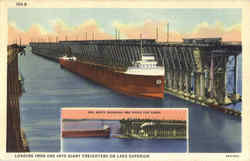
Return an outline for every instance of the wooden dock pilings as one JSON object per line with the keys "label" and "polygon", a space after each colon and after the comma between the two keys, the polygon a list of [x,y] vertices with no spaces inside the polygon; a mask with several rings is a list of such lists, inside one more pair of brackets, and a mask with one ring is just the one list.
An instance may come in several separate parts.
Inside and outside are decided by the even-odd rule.
{"label": "wooden dock pilings", "polygon": [[7,152],[25,152],[29,151],[28,145],[23,131],[22,130],[20,124],[20,115],[19,98],[21,95],[22,91],[21,84],[19,80],[18,65],[18,53],[22,51],[22,48],[21,48],[14,44],[15,45],[8,46],[8,56],[7,77],[7,146],[6,148]]}

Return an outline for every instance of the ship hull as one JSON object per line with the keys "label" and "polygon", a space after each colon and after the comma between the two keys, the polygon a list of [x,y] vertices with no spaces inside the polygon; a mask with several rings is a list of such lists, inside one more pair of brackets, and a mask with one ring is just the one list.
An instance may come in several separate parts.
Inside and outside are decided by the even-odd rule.
{"label": "ship hull", "polygon": [[[130,96],[145,97],[156,98],[160,99],[164,98],[164,76],[159,76],[155,75],[151,76],[147,75],[137,75],[127,74],[123,72],[115,71],[112,69],[101,65],[88,63],[87,62],[77,61],[72,61],[63,59],[59,59],[61,66],[67,69],[72,72],[76,73],[99,84],[103,85],[117,92],[119,92]],[[160,80],[160,84],[155,83]]]}
{"label": "ship hull", "polygon": [[66,131],[62,131],[62,137],[67,138],[83,137],[109,137],[110,135],[110,128],[102,130],[96,130],[82,131],[78,130]]}

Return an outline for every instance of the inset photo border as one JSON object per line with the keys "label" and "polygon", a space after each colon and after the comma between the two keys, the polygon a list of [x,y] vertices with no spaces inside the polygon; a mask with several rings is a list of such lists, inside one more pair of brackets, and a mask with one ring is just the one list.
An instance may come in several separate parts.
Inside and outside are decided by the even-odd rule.
{"label": "inset photo border", "polygon": [[116,153],[126,152],[127,153],[183,153],[188,152],[188,108],[163,108],[159,109],[155,108],[61,108],[61,152],[83,152]]}

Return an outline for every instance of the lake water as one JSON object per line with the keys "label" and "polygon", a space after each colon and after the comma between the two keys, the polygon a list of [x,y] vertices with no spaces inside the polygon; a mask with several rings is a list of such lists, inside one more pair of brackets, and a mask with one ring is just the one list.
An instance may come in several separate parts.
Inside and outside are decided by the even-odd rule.
{"label": "lake water", "polygon": [[[61,69],[58,63],[48,60],[30,53],[26,53],[26,56],[19,56],[19,69],[24,77],[24,87],[26,91],[20,99],[21,119],[21,125],[25,132],[29,145],[31,151],[36,152],[59,152],[61,148],[60,145],[60,111],[62,107],[130,107],[147,108],[152,107],[156,108],[177,107],[187,107],[189,110],[189,152],[241,152],[241,119],[223,113],[215,110],[185,101],[170,95],[166,94],[164,100],[156,100],[131,97],[120,94],[82,78],[64,69]],[[166,140],[164,143],[159,140],[137,140],[133,139],[129,140],[115,139],[108,140],[99,138],[90,141],[83,138],[81,142],[73,139],[69,139],[64,142],[72,142],[74,146],[66,146],[64,150],[71,151],[78,151],[79,147],[85,145],[84,151],[101,151],[120,152],[124,151],[151,152],[183,152],[187,150],[179,147],[185,147],[186,143],[176,140]],[[239,104],[228,108],[237,108],[241,109]],[[107,149],[104,148],[107,144]]]}

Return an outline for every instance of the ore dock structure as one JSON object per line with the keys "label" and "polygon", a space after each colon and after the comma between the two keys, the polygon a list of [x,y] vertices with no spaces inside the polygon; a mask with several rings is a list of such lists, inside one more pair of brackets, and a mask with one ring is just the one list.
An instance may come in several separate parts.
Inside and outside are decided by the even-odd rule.
{"label": "ore dock structure", "polygon": [[[128,68],[141,58],[139,54],[141,50],[146,53],[153,53],[158,66],[164,66],[165,70],[164,79],[158,82],[165,81],[162,83],[164,92],[192,102],[211,107],[230,114],[240,116],[242,112],[229,108],[225,108],[226,105],[233,104],[241,101],[241,97],[237,92],[237,56],[242,53],[241,43],[227,42],[222,42],[221,38],[195,38],[193,39],[183,39],[183,42],[174,43],[172,42],[159,42],[154,39],[138,39],[134,40],[130,39],[126,40],[122,40],[118,39],[114,40],[94,40],[72,41],[46,42],[30,42],[30,46],[32,47],[32,53],[36,54],[55,61],[59,61],[59,58],[66,55],[78,58],[78,60],[91,62],[112,68],[112,70],[118,70],[120,71]],[[229,94],[226,89],[227,87],[226,81],[228,73],[227,74],[226,67],[230,57],[235,57],[234,68],[233,67],[234,77],[233,91]],[[154,85],[158,86],[156,81]]]}
{"label": "ore dock structure", "polygon": [[7,69],[7,142],[6,151],[9,152],[28,152],[29,150],[28,144],[25,135],[24,131],[21,129],[20,120],[19,98],[21,96],[22,92],[22,77],[21,77],[19,72],[18,71],[18,54],[22,53],[24,46],[21,46],[16,44],[12,44],[7,47],[8,56]]}
{"label": "ore dock structure", "polygon": [[120,134],[121,134],[123,138],[129,138],[148,139],[187,139],[186,134],[186,120],[159,120],[139,119],[122,119],[124,120],[120,120]]}

